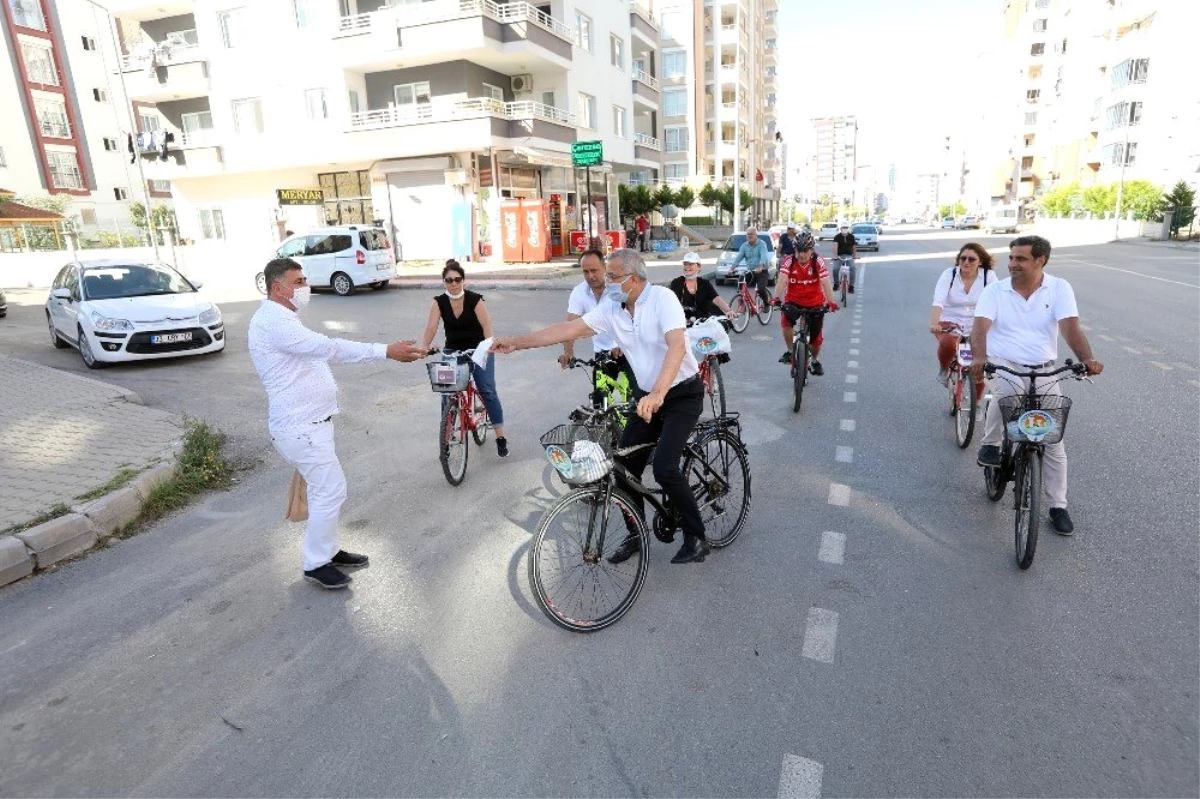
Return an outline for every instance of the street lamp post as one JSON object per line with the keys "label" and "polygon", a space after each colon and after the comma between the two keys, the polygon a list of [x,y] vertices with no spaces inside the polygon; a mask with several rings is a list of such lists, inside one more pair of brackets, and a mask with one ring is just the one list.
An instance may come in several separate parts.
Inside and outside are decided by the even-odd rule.
{"label": "street lamp post", "polygon": [[[735,24],[735,76],[735,121],[734,154],[733,229],[737,233],[741,210],[740,195],[741,186],[740,179],[740,100],[741,94],[740,87],[741,81],[740,32]],[[738,26],[741,24],[740,8],[735,11]]]}

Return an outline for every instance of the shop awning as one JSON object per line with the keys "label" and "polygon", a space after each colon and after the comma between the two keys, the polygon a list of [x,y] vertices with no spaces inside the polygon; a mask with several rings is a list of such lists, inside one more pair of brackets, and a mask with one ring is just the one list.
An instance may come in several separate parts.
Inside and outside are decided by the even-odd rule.
{"label": "shop awning", "polygon": [[506,152],[499,153],[498,157],[501,163],[516,163],[543,166],[566,168],[573,168],[572,160],[570,155],[542,151],[522,146],[517,146],[510,152],[515,158],[505,158],[510,154]]}

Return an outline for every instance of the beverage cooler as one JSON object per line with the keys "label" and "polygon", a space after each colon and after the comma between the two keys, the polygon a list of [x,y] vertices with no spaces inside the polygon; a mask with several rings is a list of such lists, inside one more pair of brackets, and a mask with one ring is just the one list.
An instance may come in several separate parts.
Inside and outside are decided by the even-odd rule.
{"label": "beverage cooler", "polygon": [[565,198],[558,194],[551,194],[548,206],[548,213],[550,248],[552,257],[562,257],[570,254],[570,245],[568,233],[566,226],[566,205]]}
{"label": "beverage cooler", "polygon": [[550,213],[548,201],[535,199],[508,199],[501,203],[500,220],[502,235],[502,254],[504,262],[524,262],[541,263],[548,262],[551,257]]}
{"label": "beverage cooler", "polygon": [[611,252],[614,250],[626,248],[626,232],[623,230],[607,230],[605,234],[607,248],[607,252]]}

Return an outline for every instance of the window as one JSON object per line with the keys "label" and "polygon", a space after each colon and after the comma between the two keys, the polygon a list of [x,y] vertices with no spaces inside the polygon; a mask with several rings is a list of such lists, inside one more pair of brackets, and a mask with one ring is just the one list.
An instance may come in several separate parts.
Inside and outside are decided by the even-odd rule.
{"label": "window", "polygon": [[576,12],[577,38],[576,45],[589,52],[593,51],[592,30],[592,19],[578,10]]}
{"label": "window", "polygon": [[293,0],[294,14],[297,28],[307,28],[313,25],[316,17],[315,10],[311,7],[313,4],[313,0]]}
{"label": "window", "polygon": [[1024,137],[1024,147],[1028,148],[1033,146],[1035,141],[1035,134],[1026,134]]}
{"label": "window", "polygon": [[1108,108],[1106,113],[1108,130],[1128,126],[1139,125],[1142,114],[1142,101],[1121,102]]}
{"label": "window", "polygon": [[552,108],[556,107],[555,102],[555,93],[552,91],[546,91],[542,93],[542,104],[548,107]]}
{"label": "window", "polygon": [[181,129],[186,134],[197,133],[201,131],[211,130],[213,127],[211,111],[200,112],[181,114]]}
{"label": "window", "polygon": [[1027,103],[1031,104],[1035,104],[1039,102],[1040,94],[1040,89],[1031,89],[1026,91]]}
{"label": "window", "polygon": [[1036,0],[1035,5],[1035,9],[1048,9],[1051,5],[1051,0]]}
{"label": "window", "polygon": [[96,102],[107,103],[109,100],[107,90],[99,88],[93,88],[93,95]]}
{"label": "window", "polygon": [[625,64],[624,52],[625,46],[623,39],[614,34],[610,36],[610,56],[611,64],[619,69],[624,70]]}
{"label": "window", "polygon": [[139,113],[139,129],[143,132],[155,132],[161,129],[160,120],[157,115],[151,114]]}
{"label": "window", "polygon": [[13,13],[13,18],[16,25],[46,32],[47,28],[39,0],[8,0]]}
{"label": "window", "polygon": [[674,152],[687,152],[689,141],[689,131],[687,127],[682,126],[664,128],[665,144],[664,151],[669,153]]}
{"label": "window", "polygon": [[76,154],[72,152],[48,151],[46,156],[49,167],[51,183],[55,188],[66,189],[83,189],[83,181]]}
{"label": "window", "polygon": [[663,116],[667,117],[684,116],[687,112],[687,90],[683,88],[665,89],[662,93],[663,106],[662,104]]}
{"label": "window", "polygon": [[578,96],[578,113],[580,126],[592,129],[596,129],[597,125],[596,112],[596,98],[590,95],[581,92]]}
{"label": "window", "polygon": [[427,81],[394,86],[394,99],[397,106],[403,108],[409,108],[419,105],[428,105],[431,101],[430,85]]}
{"label": "window", "polygon": [[1104,148],[1102,156],[1103,163],[1115,166],[1121,165],[1122,161],[1122,157],[1124,154],[1124,163],[1126,166],[1134,164],[1136,160],[1137,142],[1128,142],[1128,150],[1125,142],[1118,142]]}
{"label": "window", "polygon": [[328,119],[328,110],[326,100],[326,90],[322,88],[306,90],[304,94],[307,117],[311,120],[321,120]]}
{"label": "window", "polygon": [[243,39],[244,33],[244,8],[235,8],[217,12],[217,20],[223,47],[227,49],[232,49],[240,46],[244,43]]}
{"label": "window", "polygon": [[246,98],[232,101],[234,129],[236,133],[244,135],[263,133],[264,128],[261,102],[261,98]]}
{"label": "window", "polygon": [[35,99],[35,110],[41,132],[45,136],[57,138],[69,138],[71,134],[70,126],[68,121],[65,104],[60,100],[43,99]]}
{"label": "window", "polygon": [[666,181],[685,181],[688,176],[688,163],[669,163],[664,165],[665,177]]}
{"label": "window", "polygon": [[56,86],[60,85],[51,48],[38,44],[22,42],[21,47],[28,78],[33,83]]}
{"label": "window", "polygon": [[83,225],[96,225],[98,220],[96,210],[93,208],[80,208],[80,220]]}
{"label": "window", "polygon": [[683,28],[683,14],[679,11],[663,11],[660,15],[660,26],[661,36],[663,40],[675,40],[683,42],[690,41],[691,38]]}
{"label": "window", "polygon": [[149,180],[148,183],[150,191],[157,193],[170,193],[170,180]]}
{"label": "window", "polygon": [[128,194],[126,188],[113,188],[113,191],[115,200],[119,201],[128,200]]}
{"label": "window", "polygon": [[3,149],[4,148],[0,147],[0,168],[6,168],[7,164]]}
{"label": "window", "polygon": [[1034,20],[1033,27],[1034,32],[1045,32],[1047,29],[1047,19],[1038,19]]}
{"label": "window", "polygon": [[97,47],[94,37],[82,36],[81,39],[83,49],[87,51],[95,51]]}
{"label": "window", "polygon": [[1032,56],[1041,56],[1044,54],[1045,46],[1045,42],[1040,42],[1032,44],[1030,52]]}
{"label": "window", "polygon": [[213,208],[211,209],[199,209],[198,214],[201,232],[201,238],[207,240],[225,240],[225,230],[223,220],[223,212],[219,209]]}
{"label": "window", "polygon": [[351,114],[356,114],[360,112],[360,96],[358,92],[354,90],[350,90],[348,93],[348,101],[349,109]]}
{"label": "window", "polygon": [[1060,48],[1059,52],[1063,54],[1067,53],[1068,39],[1064,38],[1061,42]]}
{"label": "window", "polygon": [[503,102],[504,100],[503,88],[486,83],[482,83],[484,96],[496,101]]}
{"label": "window", "polygon": [[1113,69],[1112,78],[1112,87],[1117,88],[1133,83],[1143,83],[1147,81],[1149,58],[1128,59],[1120,63]]}
{"label": "window", "polygon": [[687,76],[687,53],[683,50],[673,50],[662,53],[662,66],[664,78],[682,78]]}
{"label": "window", "polygon": [[119,149],[118,143],[116,139],[112,138],[105,137],[103,140],[104,149],[107,151],[115,151]]}
{"label": "window", "polygon": [[193,28],[173,31],[166,34],[165,41],[173,46],[181,46],[194,47],[199,45],[198,32]]}
{"label": "window", "polygon": [[613,105],[613,131],[614,135],[620,138],[626,138],[626,112],[624,108]]}

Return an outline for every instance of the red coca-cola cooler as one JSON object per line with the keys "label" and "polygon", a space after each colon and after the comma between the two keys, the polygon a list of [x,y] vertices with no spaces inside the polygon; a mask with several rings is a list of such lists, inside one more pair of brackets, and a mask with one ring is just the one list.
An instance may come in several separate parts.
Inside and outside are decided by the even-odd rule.
{"label": "red coca-cola cooler", "polygon": [[605,232],[606,244],[609,252],[618,249],[622,249],[626,247],[626,234],[624,230],[609,230]]}
{"label": "red coca-cola cooler", "polygon": [[588,239],[587,232],[582,230],[576,230],[569,233],[571,254],[580,255],[588,249]]}
{"label": "red coca-cola cooler", "polygon": [[502,257],[505,262],[518,262],[523,261],[523,242],[522,221],[523,217],[520,200],[514,199],[501,202],[500,224],[502,251]]}
{"label": "red coca-cola cooler", "polygon": [[550,225],[547,202],[543,200],[511,199],[502,202],[500,216],[502,247],[502,254],[504,262],[529,262],[540,263],[549,262],[551,255]]}

